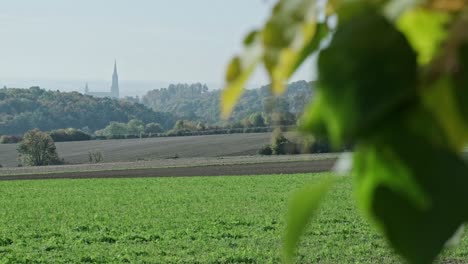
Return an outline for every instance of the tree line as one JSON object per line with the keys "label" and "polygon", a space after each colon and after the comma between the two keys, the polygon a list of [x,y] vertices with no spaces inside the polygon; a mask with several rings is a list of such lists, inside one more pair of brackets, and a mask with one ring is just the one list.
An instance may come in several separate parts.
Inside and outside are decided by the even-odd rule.
{"label": "tree line", "polygon": [[166,129],[172,128],[176,121],[173,115],[167,112],[156,112],[141,104],[131,102],[124,100],[116,100],[108,98],[98,98],[74,92],[47,91],[38,87],[32,87],[28,89],[6,88],[0,89],[0,135],[21,135],[32,129],[37,128],[43,131],[48,131],[57,129],[70,128],[80,129],[86,132],[91,133],[99,129],[106,127],[111,121],[122,122],[127,122],[135,118],[141,120],[146,123],[156,122]]}
{"label": "tree line", "polygon": [[272,96],[269,86],[248,90],[240,100],[239,104],[235,109],[233,116],[228,121],[220,119],[219,90],[210,91],[207,86],[199,83],[191,84],[172,84],[165,88],[149,91],[142,99],[141,103],[125,99],[119,100],[107,98],[98,98],[73,92],[48,91],[35,86],[28,89],[6,88],[0,89],[0,143],[16,143],[25,132],[36,128],[48,132],[55,142],[62,141],[87,140],[97,137],[102,138],[118,138],[161,135],[165,136],[219,133],[265,132],[270,130],[263,127],[284,126],[294,126],[299,115],[303,110],[307,102],[313,93],[312,84],[304,81],[290,83],[288,93],[280,97]]}
{"label": "tree line", "polygon": [[165,88],[152,90],[142,97],[142,103],[156,111],[161,112],[170,112],[179,120],[186,120],[197,121],[215,125],[223,125],[247,122],[251,115],[259,113],[263,114],[266,124],[273,124],[277,120],[282,120],[287,123],[294,124],[297,118],[303,111],[313,94],[313,83],[304,81],[298,81],[288,85],[289,89],[280,97],[273,96],[268,85],[255,89],[247,90],[240,99],[231,116],[228,121],[222,120],[220,116],[220,90],[208,90],[207,86],[201,83],[189,84],[172,84]]}

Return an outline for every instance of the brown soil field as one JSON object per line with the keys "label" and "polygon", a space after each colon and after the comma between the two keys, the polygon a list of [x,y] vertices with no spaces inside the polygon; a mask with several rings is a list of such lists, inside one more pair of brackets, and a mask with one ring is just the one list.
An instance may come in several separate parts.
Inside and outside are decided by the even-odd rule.
{"label": "brown soil field", "polygon": [[0,177],[10,175],[38,174],[61,173],[88,172],[124,170],[149,169],[165,168],[186,167],[216,166],[227,165],[248,164],[288,162],[312,161],[330,159],[336,159],[339,155],[333,152],[329,154],[316,154],[265,156],[258,155],[252,156],[237,156],[215,157],[202,157],[161,159],[157,159],[145,161],[123,162],[112,162],[92,164],[77,164],[69,165],[47,166],[40,166],[34,167],[30,166],[20,167],[8,167],[0,168]]}
{"label": "brown soil field", "polygon": [[[271,133],[253,133],[251,134],[239,134],[195,136],[155,138],[137,139],[109,140],[101,140],[74,142],[62,142],[56,143],[58,153],[60,157],[64,159],[66,163],[73,164],[80,164],[88,162],[88,152],[98,150],[104,155],[104,162],[123,162],[171,158],[176,156],[180,158],[203,157],[214,157],[233,156],[254,155],[261,146],[270,142]],[[15,167],[18,165],[16,148],[18,144],[0,144],[0,164],[5,167]]]}
{"label": "brown soil field", "polygon": [[257,175],[266,174],[285,174],[300,173],[321,172],[331,170],[335,162],[335,159],[324,159],[320,160],[305,161],[289,162],[274,162],[260,163],[240,164],[220,165],[185,167],[160,168],[138,169],[109,170],[105,171],[90,171],[76,172],[58,173],[38,174],[8,175],[0,177],[0,181],[5,180],[28,180],[61,179],[77,179],[100,178],[130,178],[153,177],[178,177],[201,176]]}

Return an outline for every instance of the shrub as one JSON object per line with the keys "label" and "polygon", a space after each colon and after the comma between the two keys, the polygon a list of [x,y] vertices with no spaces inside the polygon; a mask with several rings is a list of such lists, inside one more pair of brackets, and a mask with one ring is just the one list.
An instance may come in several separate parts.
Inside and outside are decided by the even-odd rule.
{"label": "shrub", "polygon": [[64,162],[60,160],[56,151],[56,147],[54,142],[50,135],[37,129],[35,129],[30,131],[25,134],[17,149],[19,154],[19,159],[22,164],[33,166],[56,165]]}
{"label": "shrub", "polygon": [[145,129],[145,133],[150,134],[156,134],[164,132],[164,130],[160,124],[156,123],[150,123],[146,125]]}
{"label": "shrub", "polygon": [[196,129],[199,130],[206,130],[206,128],[207,128],[205,124],[201,122],[198,122],[196,126]]}
{"label": "shrub", "polygon": [[186,129],[173,129],[169,131],[165,134],[168,136],[183,136],[192,135],[191,131]]}
{"label": "shrub", "polygon": [[80,130],[72,128],[67,128],[69,129],[60,129],[49,132],[49,134],[55,142],[78,141],[91,140],[91,135],[88,134]]}
{"label": "shrub", "polygon": [[302,154],[303,153],[327,153],[331,152],[331,148],[330,145],[327,140],[323,139],[318,139],[311,137],[307,137],[298,143],[300,145]]}
{"label": "shrub", "polygon": [[22,138],[18,136],[8,135],[4,135],[0,137],[0,144],[12,144],[20,142]]}
{"label": "shrub", "polygon": [[327,140],[319,139],[312,144],[311,149],[310,148],[311,153],[327,153],[331,151],[330,145]]}
{"label": "shrub", "polygon": [[108,139],[126,139],[126,136],[124,135],[109,135],[104,138]]}
{"label": "shrub", "polygon": [[99,163],[103,161],[104,159],[102,152],[98,150],[88,151],[88,161],[91,163]]}
{"label": "shrub", "polygon": [[135,119],[133,119],[129,121],[126,126],[127,126],[127,130],[128,134],[134,135],[138,137],[139,137],[142,132],[143,134],[145,130],[145,126],[144,124],[141,120]]}
{"label": "shrub", "polygon": [[250,115],[248,120],[249,120],[250,125],[254,127],[264,127],[265,125],[265,120],[262,114],[260,113],[256,113],[251,115]]}
{"label": "shrub", "polygon": [[276,129],[273,133],[271,146],[272,152],[272,154],[277,155],[294,154],[298,154],[300,153],[296,144],[288,140],[283,134],[281,130],[282,129]]}
{"label": "shrub", "polygon": [[110,139],[124,138],[124,136],[129,134],[128,127],[126,123],[114,122],[110,122],[108,126],[107,125],[104,129],[97,131],[96,130],[96,135],[100,135],[105,136]]}
{"label": "shrub", "polygon": [[281,130],[282,129],[277,128],[273,133],[271,143],[272,154],[276,155],[285,154],[284,148],[284,144],[288,143],[290,141],[289,140],[285,138]]}
{"label": "shrub", "polygon": [[258,154],[261,155],[272,155],[273,153],[271,146],[267,144],[267,145],[262,146],[258,151]]}

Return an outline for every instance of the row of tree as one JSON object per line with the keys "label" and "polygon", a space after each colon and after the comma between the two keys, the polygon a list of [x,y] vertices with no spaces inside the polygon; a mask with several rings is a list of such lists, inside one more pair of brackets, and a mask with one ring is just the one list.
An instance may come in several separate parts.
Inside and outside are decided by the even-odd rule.
{"label": "row of tree", "polygon": [[118,122],[113,121],[107,126],[103,129],[96,131],[95,135],[99,137],[114,138],[118,138],[130,136],[141,136],[142,134],[146,134],[150,135],[152,134],[156,135],[157,134],[162,133],[166,130],[159,124],[154,122],[146,124],[142,121],[137,119],[131,119],[128,123]]}
{"label": "row of tree", "polygon": [[[67,141],[71,139],[79,138],[78,131],[59,131],[66,128],[78,129],[90,136],[94,133],[100,136],[153,134],[162,133],[168,131],[176,132],[183,129],[175,127],[177,120],[184,120],[185,124],[194,123],[189,127],[184,127],[183,130],[196,131],[209,129],[244,128],[259,127],[281,125],[286,126],[295,124],[298,116],[303,110],[306,103],[312,95],[311,83],[302,81],[289,84],[289,91],[281,97],[275,97],[270,94],[268,86],[246,91],[236,108],[230,120],[226,121],[220,119],[219,90],[209,91],[207,86],[199,83],[169,85],[169,87],[150,91],[142,99],[143,104],[124,99],[118,100],[107,98],[98,98],[74,92],[47,91],[38,87],[32,87],[28,89],[4,88],[0,89],[0,135],[21,135],[32,129],[37,128],[43,131],[59,130],[50,135],[56,137],[57,141]],[[4,143],[11,143],[15,138],[4,138]],[[87,137],[82,133],[83,138]]]}
{"label": "row of tree", "polygon": [[[238,122],[221,126],[216,125],[212,125],[197,121],[185,120],[178,120],[171,129],[165,129],[158,123],[151,122],[146,124],[142,121],[137,119],[133,119],[126,123],[112,121],[104,128],[93,133],[74,128],[58,129],[46,132],[55,142],[80,141],[98,139],[118,139],[127,138],[150,137],[173,136],[198,135],[221,134],[270,132],[274,128],[268,125],[263,113],[255,113]],[[0,144],[8,144],[17,143],[22,140],[22,136],[10,135],[4,135],[0,137]]]}
{"label": "row of tree", "polygon": [[185,120],[198,121],[214,125],[222,125],[227,123],[231,123],[241,122],[253,114],[258,113],[263,113],[266,124],[275,123],[275,114],[281,116],[280,120],[290,120],[289,123],[294,123],[298,115],[302,113],[307,103],[313,94],[312,83],[304,81],[299,81],[290,84],[286,93],[280,97],[273,96],[270,91],[270,86],[264,86],[258,89],[247,90],[240,99],[228,122],[221,120],[219,100],[221,91],[217,90],[208,91],[207,86],[199,83],[191,84],[183,84],[171,85],[167,88],[152,90],[142,97],[142,103],[156,111],[161,112],[170,112],[179,120]]}
{"label": "row of tree", "polygon": [[[66,129],[59,129],[48,132],[45,132],[56,142],[77,141],[92,140],[93,136],[81,130],[73,128],[68,128]],[[23,138],[22,136],[10,135],[4,135],[0,137],[0,144],[8,144],[19,143]]]}
{"label": "row of tree", "polygon": [[146,124],[140,120],[136,119],[132,119],[128,123],[118,122],[110,122],[110,124],[103,129],[96,131],[93,136],[97,138],[117,139],[124,138],[175,136],[198,135],[221,134],[244,133],[249,133],[268,132],[273,130],[273,128],[267,125],[263,116],[261,113],[256,113],[236,123],[223,125],[213,125],[198,121],[186,120],[178,120],[172,128],[166,131],[159,123],[150,123]]}

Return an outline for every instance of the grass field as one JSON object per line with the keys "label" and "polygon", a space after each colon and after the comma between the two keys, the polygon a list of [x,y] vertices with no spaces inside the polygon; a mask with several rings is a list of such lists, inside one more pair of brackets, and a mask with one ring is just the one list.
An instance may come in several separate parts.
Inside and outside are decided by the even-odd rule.
{"label": "grass field", "polygon": [[[68,163],[78,164],[88,162],[88,152],[98,150],[102,152],[104,157],[104,162],[115,162],[144,160],[161,159],[177,156],[181,158],[254,155],[261,146],[270,142],[271,133],[251,133],[247,134],[235,134],[219,135],[197,136],[171,137],[138,139],[104,140],[99,140],[75,142],[62,142],[56,143],[58,154],[62,158]],[[0,165],[11,167],[16,167],[18,163],[16,149],[18,144],[0,144]]]}
{"label": "grass field", "polygon": [[[280,263],[282,233],[285,226],[283,218],[289,195],[303,184],[319,180],[326,174],[302,174],[298,175],[257,176],[253,177],[216,177],[86,180],[17,181],[0,183],[0,263],[117,263],[121,262],[148,263]],[[355,208],[351,190],[351,179],[345,177],[327,198],[319,215],[311,225],[300,247],[298,263],[401,263],[387,247],[385,241],[364,222]],[[443,263],[468,263],[468,238],[465,234],[460,248],[444,253]]]}

